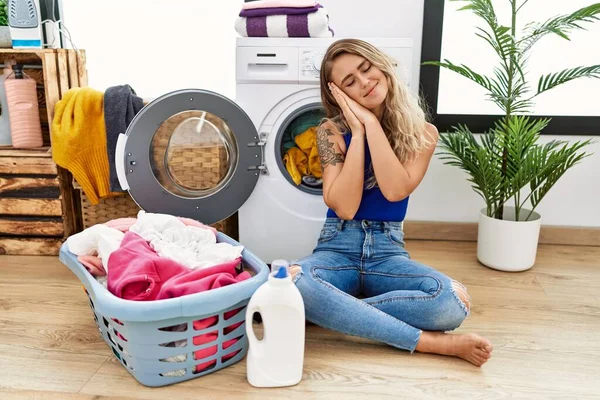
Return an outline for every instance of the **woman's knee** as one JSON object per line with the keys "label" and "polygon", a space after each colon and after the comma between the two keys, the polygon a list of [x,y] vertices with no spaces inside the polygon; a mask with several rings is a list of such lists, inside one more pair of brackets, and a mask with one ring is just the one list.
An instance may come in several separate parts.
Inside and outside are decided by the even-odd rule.
{"label": "woman's knee", "polygon": [[289,267],[289,273],[292,278],[292,280],[295,280],[296,276],[302,272],[302,268],[301,266],[297,264],[294,264]]}
{"label": "woman's knee", "polygon": [[467,288],[461,283],[455,280],[452,280],[451,284],[453,292],[457,295],[461,302],[465,310],[468,314],[470,312],[471,304],[471,300],[470,296],[467,291]]}
{"label": "woman's knee", "polygon": [[471,305],[470,298],[464,285],[454,280],[450,279],[450,285],[445,286],[444,295],[439,299],[443,302],[439,304],[439,308],[432,320],[430,330],[439,331],[451,331],[456,329],[462,324],[469,314]]}

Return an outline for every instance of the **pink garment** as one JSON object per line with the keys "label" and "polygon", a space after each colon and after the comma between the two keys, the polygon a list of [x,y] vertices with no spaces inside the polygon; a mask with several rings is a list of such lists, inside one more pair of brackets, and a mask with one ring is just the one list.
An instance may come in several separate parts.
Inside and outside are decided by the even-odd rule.
{"label": "pink garment", "polygon": [[[130,227],[136,223],[137,219],[132,217],[127,217],[125,218],[119,218],[108,221],[104,224],[109,227],[117,229],[122,232],[126,232],[129,231]],[[193,226],[208,229],[212,231],[216,236],[217,230],[212,227],[195,220],[183,217],[177,217],[184,225],[189,226]]]}
{"label": "pink garment", "polygon": [[78,256],[78,260],[88,271],[92,276],[99,277],[106,276],[106,272],[103,266],[102,261],[97,255],[82,255]]}
{"label": "pink garment", "polygon": [[192,270],[170,259],[159,256],[149,245],[146,241],[134,232],[128,231],[121,242],[121,247],[112,253],[108,262],[108,290],[116,296],[125,299],[143,301],[173,298],[217,288],[242,281],[251,277],[248,272],[243,272],[237,275],[235,270],[241,260],[241,256],[234,260],[210,267]]}
{"label": "pink garment", "polygon": [[[216,330],[197,336],[193,336],[193,343],[197,346],[210,343],[218,339],[218,331]],[[194,352],[194,360],[201,360],[212,356],[218,352],[218,346],[215,342],[215,345]],[[193,326],[195,330],[202,330],[217,324],[218,320],[218,316],[213,316],[206,319],[194,321]],[[210,368],[216,364],[217,360],[212,360],[196,365],[193,372],[198,373]],[[234,309],[223,314],[226,320],[231,318],[244,308]],[[239,339],[239,337],[223,342],[223,349],[226,349],[234,345]],[[241,325],[243,321],[224,328],[224,334],[227,334],[231,332]],[[242,350],[237,350],[222,357],[222,363],[238,354]]]}
{"label": "pink garment", "polygon": [[[252,277],[247,271],[237,274],[235,270],[242,258],[208,268],[192,270],[172,260],[158,256],[145,240],[133,232],[126,232],[120,247],[112,253],[109,262],[108,288],[111,293],[123,299],[145,301],[172,298],[218,288],[239,282]],[[194,345],[198,346],[216,341],[218,337],[218,330],[192,337]],[[218,316],[213,316],[200,320],[194,321],[193,326],[194,330],[202,330],[216,325],[218,321]],[[200,361],[217,353],[219,345],[215,345],[194,352],[194,359]],[[195,373],[211,368],[216,364],[216,359],[198,364],[194,368]],[[243,321],[224,327],[224,334],[228,334],[241,325]],[[232,346],[241,338],[237,337],[224,342],[223,350]],[[231,318],[244,308],[240,308],[224,313],[225,320]],[[221,362],[225,362],[238,354],[240,349],[224,355]],[[120,338],[126,341],[119,333]]]}
{"label": "pink garment", "polygon": [[317,5],[316,0],[260,0],[256,1],[246,2],[242,4],[242,10],[256,9],[261,8],[286,7],[313,7]]}
{"label": "pink garment", "polygon": [[136,218],[130,217],[126,217],[124,218],[119,218],[115,219],[105,222],[105,224],[109,227],[114,228],[122,232],[127,232],[132,225],[136,223]]}

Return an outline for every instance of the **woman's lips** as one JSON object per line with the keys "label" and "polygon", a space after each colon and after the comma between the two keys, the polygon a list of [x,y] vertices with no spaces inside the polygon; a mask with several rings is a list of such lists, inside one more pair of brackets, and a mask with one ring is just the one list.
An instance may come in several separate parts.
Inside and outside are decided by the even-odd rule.
{"label": "woman's lips", "polygon": [[378,84],[377,82],[364,96],[364,97],[368,97],[373,91]]}

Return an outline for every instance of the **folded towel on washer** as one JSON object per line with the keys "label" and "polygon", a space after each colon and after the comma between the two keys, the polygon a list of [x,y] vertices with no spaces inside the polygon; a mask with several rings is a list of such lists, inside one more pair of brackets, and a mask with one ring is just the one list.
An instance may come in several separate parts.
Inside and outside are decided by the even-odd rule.
{"label": "folded towel on washer", "polygon": [[322,8],[322,5],[318,4],[313,7],[283,7],[261,8],[245,10],[242,10],[239,15],[241,17],[258,17],[274,15],[294,15],[307,14],[315,12],[320,8]]}
{"label": "folded towel on washer", "polygon": [[109,164],[109,178],[110,190],[114,192],[119,192],[123,191],[117,178],[115,162],[115,152],[117,140],[120,133],[125,133],[128,126],[133,118],[143,107],[143,99],[137,96],[135,91],[128,84],[110,87],[106,90],[104,96],[104,114],[106,129],[107,153]]}
{"label": "folded towel on washer", "polygon": [[304,37],[317,38],[334,37],[334,32],[329,26],[329,18],[328,13],[325,8],[319,8],[316,12],[312,12],[307,14],[289,15],[273,15],[257,17],[237,17],[235,24],[235,29],[240,36],[247,37]]}
{"label": "folded towel on washer", "polygon": [[316,5],[316,0],[260,0],[256,1],[246,2],[242,4],[242,10],[246,10],[262,8],[287,7],[301,8],[302,7],[312,7]]}

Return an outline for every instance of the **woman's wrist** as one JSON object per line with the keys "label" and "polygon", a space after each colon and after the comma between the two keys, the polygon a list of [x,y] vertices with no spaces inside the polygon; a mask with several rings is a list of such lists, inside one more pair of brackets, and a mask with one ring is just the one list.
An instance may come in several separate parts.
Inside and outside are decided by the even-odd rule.
{"label": "woman's wrist", "polygon": [[364,127],[361,129],[354,129],[351,131],[352,137],[353,138],[360,137],[364,138],[366,134],[366,130]]}

